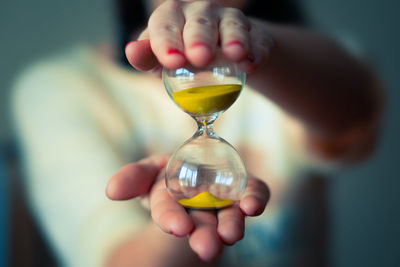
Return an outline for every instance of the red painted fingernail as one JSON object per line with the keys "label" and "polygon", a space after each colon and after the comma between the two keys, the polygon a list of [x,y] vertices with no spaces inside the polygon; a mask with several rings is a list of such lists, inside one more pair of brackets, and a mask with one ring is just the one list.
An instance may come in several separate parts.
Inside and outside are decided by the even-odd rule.
{"label": "red painted fingernail", "polygon": [[175,233],[176,232],[170,231],[170,233],[176,237],[181,238],[182,236]]}
{"label": "red painted fingernail", "polygon": [[238,45],[239,45],[243,47],[243,44],[239,41],[235,40],[230,42],[225,46]]}
{"label": "red painted fingernail", "polygon": [[197,42],[193,44],[192,44],[191,48],[193,48],[201,46],[209,48],[209,45],[207,43],[203,42]]}
{"label": "red painted fingernail", "polygon": [[171,48],[167,50],[167,54],[169,55],[178,54],[184,56],[183,52],[180,51],[180,50],[172,48]]}

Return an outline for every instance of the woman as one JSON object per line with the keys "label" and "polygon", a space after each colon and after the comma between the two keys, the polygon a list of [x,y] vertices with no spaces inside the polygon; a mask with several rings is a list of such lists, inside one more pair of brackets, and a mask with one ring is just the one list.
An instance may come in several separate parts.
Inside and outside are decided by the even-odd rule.
{"label": "woman", "polygon": [[[164,170],[168,157],[151,154],[170,153],[192,133],[191,119],[177,109],[165,95],[161,81],[154,75],[137,73],[122,68],[97,52],[75,52],[63,57],[37,65],[21,78],[15,98],[16,119],[26,157],[31,199],[38,218],[64,263],[73,266],[186,266],[190,265],[255,266],[320,266],[325,263],[320,249],[324,239],[320,237],[321,208],[314,205],[321,196],[324,180],[311,178],[311,174],[363,159],[370,154],[377,133],[381,102],[381,89],[374,74],[364,63],[349,54],[329,38],[303,28],[284,25],[246,16],[242,11],[258,3],[254,1],[154,1],[144,2],[151,13],[148,24],[135,41],[128,44],[125,51],[128,62],[138,70],[158,73],[161,67],[178,68],[189,62],[197,66],[206,66],[213,58],[218,46],[228,60],[235,62],[248,74],[248,84],[235,105],[219,119],[217,132],[238,148],[252,176],[240,204],[217,212],[201,211],[186,211],[170,199],[163,181]],[[131,200],[124,202],[108,202],[101,193],[105,182],[117,168],[131,161],[138,161],[119,170],[107,184],[106,193],[113,200]],[[248,228],[244,229],[244,217],[262,215],[270,191],[272,195],[267,211],[260,218],[248,221]],[[60,210],[67,216],[61,220],[58,214]],[[133,31],[128,34],[134,40],[137,32]],[[41,102],[31,101],[32,97],[40,98]],[[134,199],[140,196],[141,204]]]}

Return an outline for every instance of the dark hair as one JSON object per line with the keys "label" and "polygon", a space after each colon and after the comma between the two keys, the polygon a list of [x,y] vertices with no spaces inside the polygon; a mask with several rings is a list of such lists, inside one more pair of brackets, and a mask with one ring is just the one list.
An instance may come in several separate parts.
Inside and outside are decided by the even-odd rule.
{"label": "dark hair", "polygon": [[[126,59],[124,50],[127,43],[131,41],[132,33],[136,32],[145,27],[147,22],[147,13],[143,1],[137,0],[117,0],[116,13],[118,19],[119,39],[118,45],[121,62],[129,65]],[[300,25],[305,24],[305,19],[297,0],[278,0],[272,1],[252,0],[244,11],[245,14],[251,16],[256,17],[270,21],[285,24],[295,24]]]}

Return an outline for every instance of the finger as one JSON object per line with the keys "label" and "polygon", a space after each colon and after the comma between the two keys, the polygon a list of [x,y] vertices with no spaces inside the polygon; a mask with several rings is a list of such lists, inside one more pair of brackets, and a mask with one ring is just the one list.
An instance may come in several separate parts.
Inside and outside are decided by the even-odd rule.
{"label": "finger", "polygon": [[154,221],[164,232],[170,233],[178,237],[183,237],[187,235],[192,231],[194,226],[193,222],[191,218],[183,207],[171,197],[166,187],[165,182],[165,169],[159,175],[158,181],[156,183],[153,187],[150,194],[150,200],[151,214]]}
{"label": "finger", "polygon": [[187,58],[194,66],[203,67],[210,63],[214,57],[214,55],[218,41],[218,18],[214,11],[214,5],[212,2],[200,1],[199,2],[195,2],[183,9],[186,21],[183,31],[183,37],[185,48],[185,53]]}
{"label": "finger", "polygon": [[186,58],[184,54],[184,47],[182,37],[182,32],[185,21],[185,19],[182,11],[181,2],[177,1],[167,1],[162,4],[154,11],[149,20],[148,27],[149,35],[151,42],[151,48],[160,63],[167,68],[174,69],[184,66],[186,62]]}
{"label": "finger", "polygon": [[243,238],[244,234],[244,216],[240,208],[236,205],[232,206],[224,209],[221,209],[218,213],[218,232],[219,236],[224,243],[228,245],[232,245]]}
{"label": "finger", "polygon": [[268,201],[270,197],[270,191],[268,187],[264,182],[259,179],[255,178],[249,178],[248,184],[245,191],[243,196],[240,202],[240,207],[244,214],[251,216],[257,216],[262,214]]}
{"label": "finger", "polygon": [[217,219],[214,211],[207,211],[195,210],[190,213],[190,215],[192,218],[195,225],[195,229],[189,238],[189,242],[190,246],[197,255],[204,261],[210,261],[220,254],[222,250],[222,243],[217,233]]}
{"label": "finger", "polygon": [[153,69],[159,65],[159,63],[151,48],[150,41],[151,40],[145,39],[144,40],[134,41],[130,41],[125,48],[125,52],[127,59],[132,66],[137,69],[143,71],[148,71]]}
{"label": "finger", "polygon": [[158,155],[156,156],[148,157],[136,163],[127,164],[111,177],[106,187],[106,195],[113,200],[126,200],[148,193],[156,178],[161,169],[166,166],[169,156],[165,155]]}
{"label": "finger", "polygon": [[228,59],[237,62],[245,59],[249,50],[250,46],[250,37],[249,35],[250,23],[243,13],[239,9],[231,8],[224,8],[221,14],[221,20],[219,26],[220,35],[221,39],[221,45],[223,53]]}
{"label": "finger", "polygon": [[260,26],[256,24],[253,24],[250,31],[250,41],[249,52],[246,59],[242,60],[238,65],[241,70],[247,73],[253,72],[262,61],[267,59],[274,44],[274,43],[269,33],[265,31],[264,27]]}
{"label": "finger", "polygon": [[138,40],[142,40],[149,39],[149,32],[147,27],[145,30],[141,32],[138,38]]}

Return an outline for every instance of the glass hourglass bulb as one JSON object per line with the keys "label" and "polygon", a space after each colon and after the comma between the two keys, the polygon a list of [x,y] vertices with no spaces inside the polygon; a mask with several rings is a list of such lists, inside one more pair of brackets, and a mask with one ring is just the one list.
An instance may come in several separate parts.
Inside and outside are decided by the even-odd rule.
{"label": "glass hourglass bulb", "polygon": [[215,209],[229,206],[239,199],[247,184],[247,172],[242,160],[236,150],[226,141],[213,132],[213,123],[219,115],[231,106],[238,97],[245,81],[245,73],[241,72],[234,63],[227,61],[222,54],[218,54],[212,63],[205,68],[197,68],[189,65],[184,68],[173,70],[164,68],[162,74],[164,84],[169,95],[177,105],[197,122],[198,128],[194,135],[176,150],[169,160],[166,171],[166,185],[172,197],[185,207],[201,209]]}

